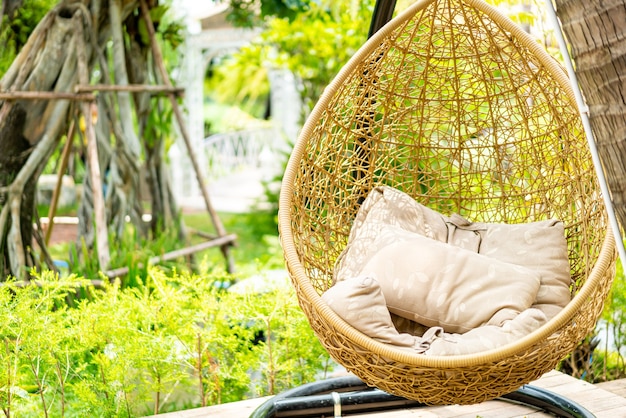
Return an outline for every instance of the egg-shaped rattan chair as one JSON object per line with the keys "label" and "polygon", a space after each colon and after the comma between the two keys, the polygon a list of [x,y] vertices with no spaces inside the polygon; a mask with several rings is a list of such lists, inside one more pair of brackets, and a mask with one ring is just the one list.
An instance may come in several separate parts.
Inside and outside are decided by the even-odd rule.
{"label": "egg-shaped rattan chair", "polygon": [[[279,205],[279,230],[287,267],[300,304],[319,340],[336,361],[367,383],[388,392],[428,404],[472,404],[507,394],[553,369],[594,329],[612,282],[616,256],[615,245],[572,89],[564,69],[530,36],[501,13],[481,0],[421,0],[399,14],[371,37],[326,88],[304,126],[292,152],[283,179]],[[329,308],[320,295],[332,285],[334,263],[346,246],[353,221],[363,199],[377,185],[387,185],[407,193],[418,202],[443,213],[459,213],[472,221],[518,223],[557,218],[565,223],[572,278],[572,300],[555,318],[516,342],[475,354],[456,356],[430,356],[408,352],[377,341],[356,330]]]}

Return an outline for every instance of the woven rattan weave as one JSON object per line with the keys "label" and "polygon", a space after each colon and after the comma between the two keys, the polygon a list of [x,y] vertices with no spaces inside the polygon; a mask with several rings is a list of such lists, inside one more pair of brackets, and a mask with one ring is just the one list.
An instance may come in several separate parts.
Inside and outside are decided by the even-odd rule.
{"label": "woven rattan weave", "polygon": [[[615,248],[572,90],[564,70],[533,39],[494,8],[478,0],[422,0],[400,14],[368,40],[330,84],[311,113],[294,148],[285,173],[280,198],[279,227],[286,263],[301,306],[317,335],[332,357],[367,383],[394,394],[430,404],[469,404],[491,399],[514,390],[554,368],[593,329],[611,285],[614,270]],[[423,204],[443,213],[457,212],[473,221],[519,223],[554,218],[565,221],[572,275],[572,302],[547,324],[518,342],[474,355],[438,357],[408,353],[368,338],[338,317],[319,297],[330,285],[335,261],[344,247],[360,203],[373,187],[384,184],[404,191]]]}

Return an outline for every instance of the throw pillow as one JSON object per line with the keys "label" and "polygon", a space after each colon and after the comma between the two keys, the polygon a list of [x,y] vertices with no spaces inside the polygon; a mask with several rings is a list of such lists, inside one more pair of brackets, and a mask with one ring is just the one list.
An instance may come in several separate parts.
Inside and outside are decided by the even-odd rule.
{"label": "throw pillow", "polygon": [[375,243],[374,247],[380,248],[364,265],[360,275],[372,277],[378,281],[390,312],[429,327],[441,326],[445,332],[462,333],[483,325],[501,326],[504,322],[513,318],[533,304],[540,286],[540,277],[536,272],[518,265],[501,261],[455,246],[388,226],[380,234],[380,240],[387,243],[398,237],[403,238],[385,246]]}

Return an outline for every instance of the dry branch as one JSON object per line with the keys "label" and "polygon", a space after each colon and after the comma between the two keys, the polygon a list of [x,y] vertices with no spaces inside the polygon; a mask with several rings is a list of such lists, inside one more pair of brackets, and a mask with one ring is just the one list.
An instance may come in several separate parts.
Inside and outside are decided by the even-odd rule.
{"label": "dry branch", "polygon": [[[87,156],[92,187],[94,212],[97,240],[97,244],[99,264],[101,269],[107,269],[110,257],[104,200],[96,139],[94,127],[92,121],[92,115],[91,108],[89,103],[83,102],[81,108],[85,122],[85,134],[87,138]],[[88,80],[88,71],[83,33],[83,23],[80,13],[75,13],[74,18],[77,34],[78,76],[81,84],[87,84]]]}
{"label": "dry branch", "polygon": [[[202,176],[202,172],[194,155],[194,151],[187,131],[183,115],[181,110],[174,95],[170,93],[169,97],[171,105],[178,123],[179,129],[184,141],[197,178],[198,184],[204,199],[205,205],[214,226],[219,236],[222,237],[226,235],[226,231],[213,206],[208,193],[208,189]],[[164,83],[167,87],[173,87],[164,64],[162,55],[156,39],[154,28],[149,9],[145,0],[139,0],[140,6],[141,14],[145,22],[149,36],[154,60],[157,66]],[[227,262],[227,268],[229,272],[234,272],[234,263],[229,251],[230,240],[221,247],[221,249]]]}
{"label": "dry branch", "polygon": [[50,221],[45,233],[45,242],[46,247],[49,243],[54,225],[54,218],[55,216],[63,180],[63,176],[68,164],[73,141],[75,126],[74,120],[72,120],[64,147],[62,153],[61,161],[58,173],[58,176],[51,200],[48,217]]}
{"label": "dry branch", "polygon": [[[151,257],[148,261],[149,266],[158,263],[171,260],[189,255],[210,248],[231,244],[236,241],[238,235],[230,234],[205,242],[166,253],[160,256]],[[111,279],[127,274],[130,270],[129,267],[122,267],[117,269],[107,271],[104,274]]]}
{"label": "dry branch", "polygon": [[93,94],[83,93],[58,92],[36,91],[15,91],[13,92],[0,92],[0,100],[5,100],[9,101],[16,100],[64,100],[87,101],[91,101],[95,100],[95,96]]}
{"label": "dry branch", "polygon": [[96,91],[103,92],[116,92],[121,91],[137,93],[171,94],[174,94],[181,97],[184,93],[184,89],[176,87],[168,86],[141,84],[115,85],[98,84],[93,85],[78,85],[74,88],[76,93],[96,92]]}

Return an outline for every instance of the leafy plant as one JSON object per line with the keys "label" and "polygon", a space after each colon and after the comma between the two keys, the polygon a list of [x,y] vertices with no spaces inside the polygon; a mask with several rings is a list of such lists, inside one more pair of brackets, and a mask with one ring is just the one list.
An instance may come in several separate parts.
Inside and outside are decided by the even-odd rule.
{"label": "leafy plant", "polygon": [[[33,30],[48,10],[49,10],[58,2],[55,0],[24,0],[21,2],[6,2],[7,6],[3,7],[4,15],[0,15],[1,22],[0,29],[0,75],[4,74],[11,64],[16,56],[25,44]],[[21,3],[21,7],[10,7],[12,3]]]}
{"label": "leafy plant", "polygon": [[229,21],[238,26],[249,27],[261,25],[264,18],[268,16],[278,16],[293,19],[301,12],[307,9],[311,1],[307,0],[230,0],[230,5],[231,11],[227,17]]}
{"label": "leafy plant", "polygon": [[609,297],[605,303],[604,309],[597,330],[598,335],[603,341],[601,345],[597,347],[597,355],[593,360],[594,369],[593,380],[611,380],[621,378],[626,376],[626,360],[624,356],[624,350],[626,347],[626,277],[624,274],[622,263],[618,260],[616,274]]}
{"label": "leafy plant", "polygon": [[[206,273],[196,275],[169,273],[150,267],[146,281],[133,288],[122,288],[118,282],[99,291],[89,287],[85,280],[74,276],[62,279],[50,272],[38,275],[39,286],[20,287],[16,282],[8,282],[0,288],[0,318],[3,322],[0,340],[0,408],[6,416],[53,416],[66,417],[99,416],[126,417],[139,416],[272,394],[289,387],[308,382],[325,373],[333,364],[319,344],[298,306],[290,286],[280,287],[260,293],[225,291],[214,285],[224,278]],[[86,288],[88,296],[77,302],[74,308],[67,307],[65,300],[68,295],[75,295],[78,287]]]}
{"label": "leafy plant", "polygon": [[[270,89],[267,70],[263,63],[265,52],[260,45],[254,43],[243,47],[233,56],[226,56],[212,63],[210,69],[210,76],[206,81],[206,89],[208,97],[216,101],[207,110],[214,126],[210,127],[215,131],[243,129],[259,122],[254,120],[252,116],[262,118],[266,108]],[[221,104],[221,110],[217,105]]]}

